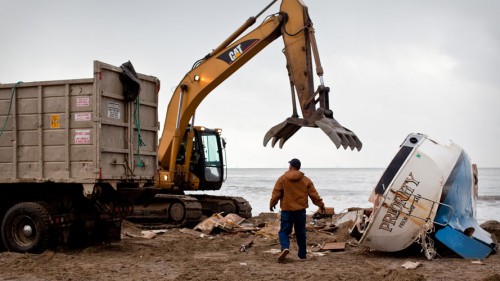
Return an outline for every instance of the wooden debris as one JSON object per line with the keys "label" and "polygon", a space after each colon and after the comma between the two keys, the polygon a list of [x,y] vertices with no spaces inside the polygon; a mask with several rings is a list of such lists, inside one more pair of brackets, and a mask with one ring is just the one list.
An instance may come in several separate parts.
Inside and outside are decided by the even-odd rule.
{"label": "wooden debris", "polygon": [[235,214],[229,214],[224,217],[219,213],[215,214],[201,222],[193,228],[195,230],[199,230],[206,234],[210,234],[216,228],[220,229],[227,232],[247,231],[248,230],[239,226],[245,219]]}
{"label": "wooden debris", "polygon": [[221,214],[215,213],[217,214],[214,214],[210,217],[204,220],[198,224],[194,227],[194,230],[198,230],[206,234],[208,234],[212,232],[213,230],[217,225],[219,221],[223,218]]}
{"label": "wooden debris", "polygon": [[326,207],[325,210],[325,212],[321,212],[321,210],[319,209],[314,213],[312,217],[316,219],[327,218],[332,218],[333,215],[335,215],[335,212],[333,207]]}
{"label": "wooden debris", "polygon": [[280,229],[280,226],[281,222],[277,219],[273,221],[269,221],[267,225],[265,227],[255,233],[257,234],[270,239],[278,239],[278,233]]}
{"label": "wooden debris", "polygon": [[321,245],[320,250],[325,251],[344,251],[346,246],[346,242],[326,242]]}

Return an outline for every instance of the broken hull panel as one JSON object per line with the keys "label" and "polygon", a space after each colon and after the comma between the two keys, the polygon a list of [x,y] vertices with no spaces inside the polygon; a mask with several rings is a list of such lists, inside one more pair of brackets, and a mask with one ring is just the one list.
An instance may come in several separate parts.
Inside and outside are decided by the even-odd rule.
{"label": "broken hull panel", "polygon": [[444,245],[462,257],[468,259],[483,259],[487,257],[493,250],[493,245],[487,245],[482,241],[470,237],[466,235],[462,232],[455,229],[448,225],[434,232],[434,238],[439,241]]}
{"label": "broken hull panel", "polygon": [[[491,252],[495,250],[496,246],[492,239],[491,234],[481,228],[475,218],[475,201],[474,190],[475,186],[472,168],[468,155],[463,150],[454,168],[444,186],[442,191],[441,202],[451,207],[452,212],[447,208],[439,207],[435,220],[437,226],[434,238],[464,258],[485,259]],[[441,227],[438,225],[446,225]]]}
{"label": "broken hull panel", "polygon": [[360,241],[361,244],[376,250],[391,252],[402,250],[411,245],[420,235],[421,230],[427,222],[433,220],[437,212],[441,195],[442,188],[461,152],[460,148],[456,146],[442,146],[420,134],[410,134],[401,146],[399,151],[382,176],[374,191],[381,198],[379,203],[374,205],[374,211]]}

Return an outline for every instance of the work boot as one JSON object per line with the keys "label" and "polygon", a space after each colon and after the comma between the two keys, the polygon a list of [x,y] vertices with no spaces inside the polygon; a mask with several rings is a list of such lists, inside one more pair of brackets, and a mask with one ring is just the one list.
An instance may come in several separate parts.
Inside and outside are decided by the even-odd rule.
{"label": "work boot", "polygon": [[302,261],[306,261],[310,260],[306,257],[302,258],[297,258],[297,261],[304,262]]}
{"label": "work boot", "polygon": [[289,254],[289,249],[283,249],[278,258],[278,262],[280,263],[284,263],[287,255]]}

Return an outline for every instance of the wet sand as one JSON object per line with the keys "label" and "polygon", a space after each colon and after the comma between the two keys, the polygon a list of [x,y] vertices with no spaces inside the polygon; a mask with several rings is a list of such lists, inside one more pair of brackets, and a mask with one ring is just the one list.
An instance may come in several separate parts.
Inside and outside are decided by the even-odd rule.
{"label": "wet sand", "polygon": [[[308,248],[312,249],[325,242],[348,241],[345,251],[327,252],[320,252],[313,255],[306,261],[297,261],[295,240],[292,239],[292,247],[285,263],[277,263],[279,247],[277,240],[250,232],[224,233],[209,236],[188,230],[172,229],[151,239],[140,237],[141,229],[125,221],[122,233],[122,241],[117,243],[96,245],[78,249],[63,249],[49,250],[41,254],[23,254],[7,252],[0,252],[0,280],[399,280],[500,280],[500,254],[494,254],[482,261],[466,260],[450,253],[429,262],[421,252],[385,253],[372,251],[356,245],[355,240],[349,237],[345,230],[339,229],[333,233],[312,229],[307,232]],[[416,269],[405,269],[401,265],[408,261],[421,263]],[[496,232],[497,238],[500,233],[499,222],[493,221],[491,225]],[[241,245],[253,241],[246,251],[241,251]]]}

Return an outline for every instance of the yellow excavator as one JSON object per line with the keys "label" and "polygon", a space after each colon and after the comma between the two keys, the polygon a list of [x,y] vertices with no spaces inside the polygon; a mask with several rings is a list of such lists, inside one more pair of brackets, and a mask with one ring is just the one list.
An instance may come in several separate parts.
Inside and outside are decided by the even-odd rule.
{"label": "yellow excavator", "polygon": [[[318,127],[323,130],[338,148],[340,147],[360,150],[363,145],[353,132],[339,124],[333,117],[333,113],[329,106],[329,88],[323,84],[323,70],[321,65],[312,22],[308,14],[308,10],[301,0],[281,0],[280,12],[267,16],[260,25],[246,34],[242,35],[256,20],[278,0],[274,0],[257,15],[249,19],[214,50],[195,63],[176,88],[169,103],[158,150],[159,169],[154,190],[161,190],[154,196],[142,196],[136,203],[134,215],[130,219],[158,221],[164,219],[168,224],[183,225],[198,222],[202,216],[217,212],[235,213],[246,218],[251,217],[251,207],[245,199],[238,197],[198,195],[185,195],[183,191],[198,190],[219,190],[225,177],[223,152],[225,144],[220,135],[220,129],[209,129],[194,125],[195,111],[206,96],[221,83],[277,38],[283,37],[288,74],[290,79],[293,113],[283,122],[271,128],[264,136],[264,147],[270,140],[273,148],[277,142],[280,147],[302,127]],[[314,90],[313,58],[320,85]],[[300,119],[297,109],[296,97],[302,114]]]}

